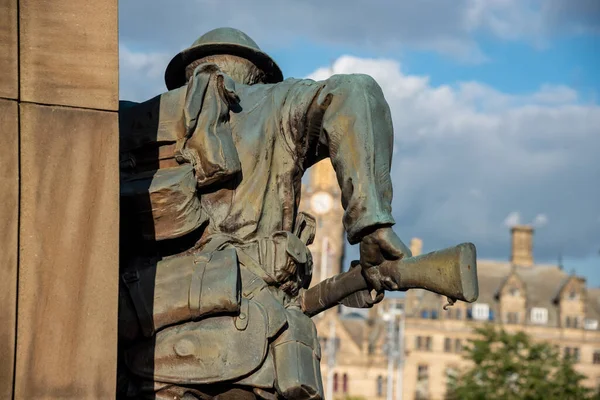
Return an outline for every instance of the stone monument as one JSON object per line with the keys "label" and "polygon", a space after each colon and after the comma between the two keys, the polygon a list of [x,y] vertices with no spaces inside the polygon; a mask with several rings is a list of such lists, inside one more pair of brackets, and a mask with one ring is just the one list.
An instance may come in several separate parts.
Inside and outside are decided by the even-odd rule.
{"label": "stone monument", "polygon": [[0,399],[109,399],[115,396],[117,357],[117,323],[119,270],[118,57],[117,0],[100,0],[92,2],[63,0],[0,0],[0,188],[2,193],[0,215]]}
{"label": "stone monument", "polygon": [[[118,398],[196,399],[323,399],[319,362],[321,352],[311,316],[339,304],[354,307],[371,307],[382,299],[386,290],[428,289],[448,297],[450,304],[456,300],[472,302],[478,297],[474,245],[466,244],[414,258],[394,232],[391,210],[392,186],[390,175],[393,133],[390,111],[379,86],[369,75],[335,75],[319,83],[308,79],[285,79],[276,63],[247,35],[232,28],[220,28],[204,34],[189,48],[176,55],[165,70],[167,92],[142,103],[120,102],[121,236],[121,274],[119,302],[119,353]],[[331,159],[341,191],[344,227],[350,244],[360,244],[360,260],[352,263],[349,270],[311,287],[312,257],[307,247],[313,240],[316,229],[313,216],[298,211],[302,175],[314,164],[327,157]]]}

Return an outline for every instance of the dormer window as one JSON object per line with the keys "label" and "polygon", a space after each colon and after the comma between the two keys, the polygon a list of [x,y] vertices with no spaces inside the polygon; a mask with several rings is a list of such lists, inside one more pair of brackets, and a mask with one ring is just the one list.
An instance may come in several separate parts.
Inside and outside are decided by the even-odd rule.
{"label": "dormer window", "polygon": [[486,320],[489,318],[490,312],[488,304],[482,303],[477,303],[473,305],[472,312],[472,318],[476,320]]}
{"label": "dormer window", "polygon": [[575,291],[574,289],[570,291],[568,295],[568,299],[571,300],[576,300],[577,298],[577,294],[576,289]]}
{"label": "dormer window", "polygon": [[511,287],[509,290],[510,295],[514,297],[516,297],[520,295],[519,289],[516,287]]}
{"label": "dormer window", "polygon": [[507,312],[505,315],[505,322],[508,324],[518,324],[519,322],[519,313],[517,312]]}
{"label": "dormer window", "polygon": [[568,328],[572,328],[576,329],[579,328],[579,318],[576,316],[566,316],[565,321],[565,327]]}
{"label": "dormer window", "polygon": [[535,307],[531,309],[531,322],[535,324],[546,324],[548,320],[548,309],[539,307]]}

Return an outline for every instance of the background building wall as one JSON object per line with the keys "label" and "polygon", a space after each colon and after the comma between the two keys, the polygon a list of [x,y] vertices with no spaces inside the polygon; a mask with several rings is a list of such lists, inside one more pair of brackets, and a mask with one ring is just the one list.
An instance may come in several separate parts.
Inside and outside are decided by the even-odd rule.
{"label": "background building wall", "polygon": [[[397,398],[398,374],[402,374],[402,391],[404,400],[420,399],[439,400],[444,398],[449,375],[469,367],[469,362],[463,359],[464,350],[470,338],[474,338],[473,328],[491,322],[511,332],[524,331],[535,340],[547,341],[557,346],[563,354],[577,354],[579,359],[574,368],[587,376],[586,385],[593,388],[600,386],[600,289],[587,288],[584,279],[567,273],[558,265],[535,265],[533,254],[533,228],[529,226],[515,226],[510,232],[511,253],[507,255],[507,262],[478,260],[480,296],[475,304],[458,302],[446,311],[442,309],[447,300],[441,296],[421,290],[410,290],[400,299],[388,296],[383,302],[364,313],[349,309],[333,309],[314,318],[321,340],[323,358],[321,364],[324,386],[330,377],[335,381],[333,399],[343,399],[349,396],[359,396],[366,399],[386,398],[387,391],[389,346],[387,322],[383,320],[384,312],[393,308],[402,308],[405,323],[403,333],[404,352],[398,360],[394,360],[392,376],[393,398]],[[312,175],[304,190],[301,208],[312,213],[310,199],[316,193],[329,190],[333,199],[340,200],[331,164],[325,161],[309,171]],[[341,222],[343,211],[338,203],[326,213],[318,215],[317,239],[336,244],[336,249],[343,249],[345,239]],[[329,354],[326,348],[330,337],[332,321],[335,325],[335,339],[337,343],[333,373],[329,377]],[[349,262],[339,250],[328,262],[339,262],[329,266],[328,276],[335,272],[344,270]],[[416,237],[408,242],[414,255],[422,253],[423,242]],[[320,257],[317,256],[313,285],[320,280]],[[312,248],[313,254],[321,254],[318,245]]]}

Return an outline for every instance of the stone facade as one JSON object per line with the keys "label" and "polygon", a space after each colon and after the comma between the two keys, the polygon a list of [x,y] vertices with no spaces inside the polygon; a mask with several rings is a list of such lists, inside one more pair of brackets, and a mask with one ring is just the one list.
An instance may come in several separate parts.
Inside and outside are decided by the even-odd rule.
{"label": "stone facade", "polygon": [[[518,226],[511,229],[512,250],[507,262],[478,260],[480,296],[474,305],[458,302],[446,312],[442,308],[447,299],[432,293],[420,290],[410,290],[404,298],[387,297],[383,302],[366,313],[347,309],[330,311],[314,318],[322,344],[322,372],[325,388],[330,381],[334,399],[343,399],[352,396],[367,399],[387,398],[388,375],[392,383],[391,392],[394,399],[443,399],[449,375],[469,365],[460,355],[475,326],[491,322],[503,326],[508,332],[525,331],[535,339],[548,341],[560,347],[562,352],[579,358],[575,368],[587,376],[586,385],[597,388],[600,384],[600,288],[587,288],[585,279],[564,271],[560,266],[535,264],[533,257],[533,228],[528,226]],[[341,208],[335,208],[328,213],[320,216],[321,225],[317,230],[317,237],[335,244],[340,252],[329,256],[330,263],[341,259],[344,239],[341,227]],[[397,335],[401,318],[404,318],[403,331],[404,356],[399,369],[395,358],[390,368],[388,355],[394,352],[385,346],[390,332]],[[327,171],[325,163],[322,169],[317,169],[318,179],[312,177],[305,189],[308,199],[314,191],[313,182],[319,182],[320,187],[336,188],[333,171]],[[415,256],[421,253],[422,241],[416,238],[410,241],[411,250]],[[393,317],[391,323],[384,321],[385,315],[401,309],[402,316]],[[320,272],[320,259],[317,254],[315,270]],[[331,332],[335,332],[334,347],[330,346]],[[329,268],[338,272],[343,266],[339,264]],[[401,381],[402,397],[398,396],[398,381]],[[310,210],[310,202],[305,200],[305,209]],[[321,275],[317,271],[313,280],[318,281]],[[333,354],[336,358],[333,364],[329,359]],[[331,184],[324,184],[328,176]],[[399,342],[398,336],[394,336],[394,342]],[[328,365],[334,365],[331,374]]]}
{"label": "stone facade", "polygon": [[307,211],[316,218],[317,227],[314,243],[309,247],[314,258],[313,285],[340,272],[342,268],[345,238],[342,224],[343,210],[341,206],[341,192],[337,183],[336,177],[329,159],[325,159],[314,166],[310,169],[309,180],[307,184],[303,186],[303,190],[300,209]]}
{"label": "stone facade", "polygon": [[116,376],[119,222],[118,121],[118,9],[116,0],[103,0],[92,2],[66,1],[0,0],[0,186],[3,196],[0,206],[0,367],[0,399],[110,399],[115,397]]}

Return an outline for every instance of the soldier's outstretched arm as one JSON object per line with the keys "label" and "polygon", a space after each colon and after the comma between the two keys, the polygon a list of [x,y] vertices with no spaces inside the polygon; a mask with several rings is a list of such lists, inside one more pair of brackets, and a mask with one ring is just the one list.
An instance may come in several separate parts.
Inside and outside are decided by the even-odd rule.
{"label": "soldier's outstretched arm", "polygon": [[390,110],[380,87],[371,76],[360,74],[351,75],[335,75],[328,79],[318,83],[321,87],[309,110],[307,122],[310,134],[306,161],[307,167],[325,157],[330,156],[342,193],[342,204],[345,210],[343,221],[351,245],[360,242],[367,232],[379,227],[394,225],[394,220],[391,214],[392,186],[390,175],[394,136]]}
{"label": "soldier's outstretched arm", "polygon": [[350,244],[360,243],[361,263],[367,280],[375,290],[398,290],[397,284],[373,268],[387,260],[397,260],[410,255],[410,251],[391,229],[394,220],[391,214],[392,186],[390,175],[394,137],[390,108],[385,99],[381,88],[371,76],[360,74],[336,75],[319,83],[322,85],[309,110],[307,118],[309,137],[306,166],[328,155],[331,159],[342,193],[342,204],[345,210],[343,221]]}

